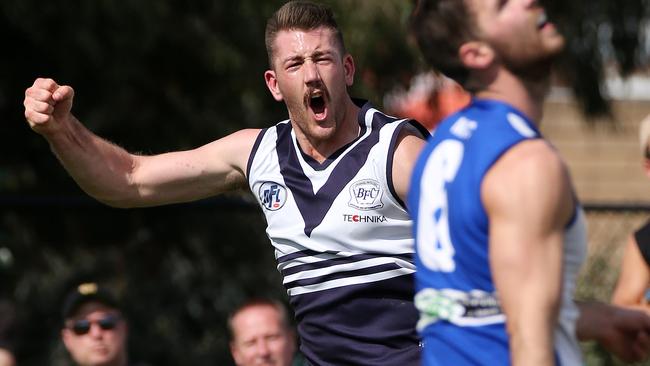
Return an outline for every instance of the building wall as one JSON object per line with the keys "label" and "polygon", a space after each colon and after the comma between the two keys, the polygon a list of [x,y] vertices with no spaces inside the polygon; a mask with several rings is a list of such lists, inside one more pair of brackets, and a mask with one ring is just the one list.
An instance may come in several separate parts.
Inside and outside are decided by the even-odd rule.
{"label": "building wall", "polygon": [[613,101],[614,123],[597,123],[590,126],[573,101],[551,100],[545,104],[544,118],[541,125],[541,131],[559,150],[567,162],[579,197],[583,202],[593,204],[621,204],[650,205],[650,179],[645,176],[642,167],[642,159],[638,138],[638,129],[640,121],[650,113],[650,101]]}

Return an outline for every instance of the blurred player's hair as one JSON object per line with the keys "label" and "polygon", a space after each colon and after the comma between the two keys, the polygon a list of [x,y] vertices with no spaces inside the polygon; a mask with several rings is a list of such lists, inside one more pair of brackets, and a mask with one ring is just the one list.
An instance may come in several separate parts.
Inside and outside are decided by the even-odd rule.
{"label": "blurred player's hair", "polygon": [[459,57],[459,48],[463,43],[476,38],[476,32],[474,22],[474,16],[468,8],[464,0],[418,0],[411,15],[410,24],[410,31],[414,36],[425,59],[430,66],[467,88],[468,71],[462,63]]}

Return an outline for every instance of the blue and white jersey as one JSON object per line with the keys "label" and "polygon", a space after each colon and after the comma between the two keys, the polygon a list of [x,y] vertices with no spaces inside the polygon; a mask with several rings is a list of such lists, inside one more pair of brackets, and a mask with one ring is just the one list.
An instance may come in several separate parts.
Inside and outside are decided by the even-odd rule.
{"label": "blue and white jersey", "polygon": [[[408,200],[413,219],[416,244],[416,306],[420,312],[418,328],[424,339],[423,360],[425,365],[509,365],[510,361],[508,338],[505,327],[505,316],[501,311],[488,260],[488,217],[481,199],[481,185],[486,173],[507,150],[524,140],[541,138],[539,131],[524,115],[507,104],[491,100],[474,100],[470,106],[444,120],[437,129],[418,160],[413,173]],[[575,279],[586,253],[586,231],[584,215],[580,206],[576,203],[576,213],[565,231],[563,289],[558,322],[555,331],[555,352],[558,365],[581,365],[580,351],[575,335],[575,323],[579,314],[573,299]]]}
{"label": "blue and white jersey", "polygon": [[393,153],[400,130],[412,121],[400,120],[387,116],[365,103],[358,114],[360,136],[320,164],[301,151],[290,122],[285,121],[261,132],[253,148],[247,171],[250,188],[262,207],[268,224],[267,233],[275,249],[275,256],[297,320],[302,352],[313,365],[419,365],[420,356],[419,341],[415,328],[417,312],[413,304],[414,278],[412,223],[392,184]]}

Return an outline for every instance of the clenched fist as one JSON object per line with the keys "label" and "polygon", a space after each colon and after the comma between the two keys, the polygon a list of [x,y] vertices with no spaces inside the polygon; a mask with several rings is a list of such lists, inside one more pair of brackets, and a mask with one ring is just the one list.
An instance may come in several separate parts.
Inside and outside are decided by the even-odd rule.
{"label": "clenched fist", "polygon": [[69,86],[60,86],[53,79],[38,78],[31,87],[26,90],[24,102],[26,119],[32,129],[38,133],[44,135],[50,135],[62,130],[71,117],[71,110],[74,94],[74,90]]}

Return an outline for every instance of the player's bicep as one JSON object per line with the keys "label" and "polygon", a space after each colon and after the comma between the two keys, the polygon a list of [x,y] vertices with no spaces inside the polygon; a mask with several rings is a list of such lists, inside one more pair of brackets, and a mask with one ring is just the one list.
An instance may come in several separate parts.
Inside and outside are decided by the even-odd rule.
{"label": "player's bicep", "polygon": [[500,158],[487,174],[482,185],[482,198],[490,220],[489,237],[490,264],[497,290],[510,322],[522,324],[532,320],[540,327],[554,316],[561,293],[563,241],[564,228],[572,216],[574,206],[568,177],[564,167],[556,153],[542,140],[533,140],[518,144]]}
{"label": "player's bicep", "polygon": [[132,177],[133,183],[138,189],[140,196],[149,204],[158,204],[190,201],[207,197],[244,186],[246,182],[245,169],[255,140],[260,130],[242,130],[200,147],[192,150],[174,152],[150,156],[136,156]]}

